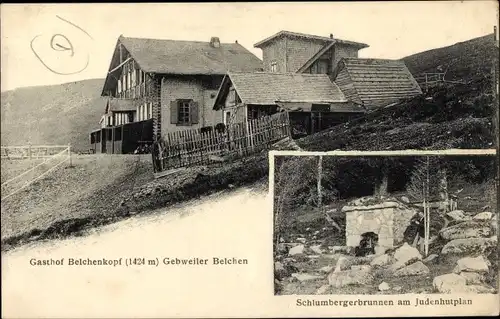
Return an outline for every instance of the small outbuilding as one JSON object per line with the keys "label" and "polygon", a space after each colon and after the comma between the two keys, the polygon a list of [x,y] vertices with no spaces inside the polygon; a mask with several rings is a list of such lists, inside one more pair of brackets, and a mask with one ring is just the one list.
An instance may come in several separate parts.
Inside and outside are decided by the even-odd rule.
{"label": "small outbuilding", "polygon": [[335,82],[348,100],[361,105],[369,109],[386,106],[393,103],[418,96],[422,94],[422,90],[403,61],[397,60],[356,58],[344,58],[339,61],[333,77]]}
{"label": "small outbuilding", "polygon": [[332,82],[327,74],[313,74],[258,72],[247,73],[239,72],[231,72],[226,75],[216,96],[214,104],[214,110],[222,110],[222,120],[224,124],[238,123],[285,111],[289,112],[293,135],[299,135],[310,134],[346,121],[365,112],[364,108],[348,100],[336,84]]}

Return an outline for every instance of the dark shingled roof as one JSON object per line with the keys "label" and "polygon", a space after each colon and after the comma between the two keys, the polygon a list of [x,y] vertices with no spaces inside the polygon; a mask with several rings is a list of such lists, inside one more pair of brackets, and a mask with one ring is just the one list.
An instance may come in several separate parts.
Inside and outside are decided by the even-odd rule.
{"label": "dark shingled roof", "polygon": [[164,74],[209,75],[218,74],[222,75],[229,71],[237,71],[248,72],[261,70],[262,66],[262,61],[241,45],[237,43],[220,43],[220,47],[216,48],[211,46],[209,42],[184,41],[137,38],[133,38],[120,36],[119,40],[129,52],[142,69],[143,71],[148,72]]}
{"label": "dark shingled roof", "polygon": [[[228,79],[232,82],[242,102],[246,104],[273,105],[278,101],[287,102],[333,103],[334,102],[347,102],[347,100],[336,84],[332,83],[326,74],[311,74],[254,72],[254,73],[231,72],[226,75],[222,85],[227,84]],[[216,107],[220,96],[216,98]]]}
{"label": "dark shingled roof", "polygon": [[408,69],[403,61],[397,60],[375,59],[349,58],[343,58],[339,63],[337,68],[335,81],[340,88],[350,100],[352,95],[356,95],[356,99],[361,100],[364,106],[378,106],[387,105],[398,100],[415,97],[422,94],[422,90]]}
{"label": "dark shingled roof", "polygon": [[136,111],[136,103],[134,99],[111,99],[107,100],[106,113],[111,112],[121,112]]}

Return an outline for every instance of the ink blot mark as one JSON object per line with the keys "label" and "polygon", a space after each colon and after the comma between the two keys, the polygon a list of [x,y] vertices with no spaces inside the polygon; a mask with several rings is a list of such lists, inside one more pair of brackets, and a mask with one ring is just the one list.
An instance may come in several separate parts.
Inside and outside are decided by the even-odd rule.
{"label": "ink blot mark", "polygon": [[[57,33],[52,35],[49,45],[53,52],[58,52],[58,59],[65,57],[61,54],[67,54],[64,56],[72,58],[75,57],[75,47],[69,37],[61,33]],[[68,72],[61,71],[54,67],[49,66],[49,63],[42,57],[34,46],[35,40],[36,40],[43,35],[36,35],[31,41],[30,45],[31,49],[35,56],[42,64],[46,68],[50,71],[56,74],[61,75],[71,75],[79,73],[85,70],[88,66],[90,61],[90,57],[88,53],[86,54],[85,65],[82,67],[74,71]],[[84,34],[90,39],[93,40],[93,38],[83,29],[77,25],[57,15],[56,16],[57,18],[74,28],[75,28]]]}

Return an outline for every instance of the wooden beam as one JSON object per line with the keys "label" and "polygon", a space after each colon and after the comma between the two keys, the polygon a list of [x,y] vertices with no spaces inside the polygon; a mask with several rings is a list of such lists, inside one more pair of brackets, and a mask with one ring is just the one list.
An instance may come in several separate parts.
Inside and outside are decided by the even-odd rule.
{"label": "wooden beam", "polygon": [[123,54],[122,45],[120,42],[119,47],[119,52],[120,64],[123,60]]}
{"label": "wooden beam", "polygon": [[130,60],[133,58],[131,57],[129,57],[129,58],[122,62],[116,67],[108,72],[108,74],[109,74],[115,71],[121,67],[125,64]]}

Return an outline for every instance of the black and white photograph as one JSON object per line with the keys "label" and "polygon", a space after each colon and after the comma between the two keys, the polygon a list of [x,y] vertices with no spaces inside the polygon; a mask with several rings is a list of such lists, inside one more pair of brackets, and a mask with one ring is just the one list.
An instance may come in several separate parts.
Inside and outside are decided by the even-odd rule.
{"label": "black and white photograph", "polygon": [[[408,303],[424,315],[498,315],[498,230],[499,62],[498,1],[478,1],[398,1],[134,3],[1,3],[1,199],[2,316],[7,318],[230,317],[304,317],[409,316]],[[451,299],[452,303],[434,303],[424,298]]]}
{"label": "black and white photograph", "polygon": [[454,294],[467,293],[498,293],[497,237],[498,227],[495,153],[493,149],[490,155],[473,155],[459,156],[434,154],[425,156],[363,156],[363,152],[358,156],[345,157],[332,155],[318,156],[275,156],[274,177],[274,259],[275,293],[280,295],[351,294],[387,294],[428,293]]}

